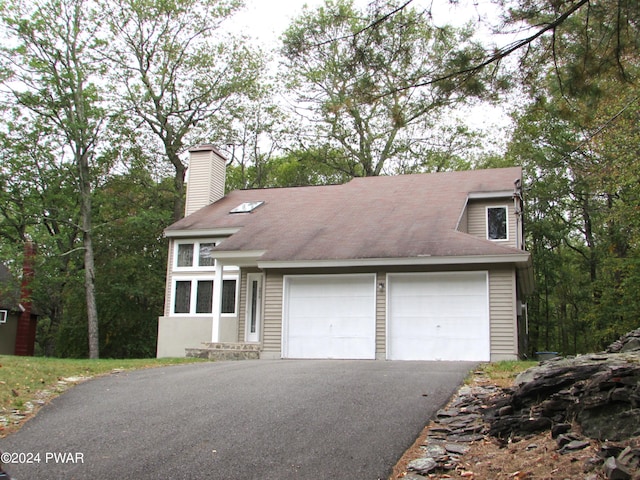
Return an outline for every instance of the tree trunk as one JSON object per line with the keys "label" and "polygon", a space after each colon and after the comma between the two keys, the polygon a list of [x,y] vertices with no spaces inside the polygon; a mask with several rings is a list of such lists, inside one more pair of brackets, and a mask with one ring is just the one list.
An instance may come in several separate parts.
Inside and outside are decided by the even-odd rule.
{"label": "tree trunk", "polygon": [[175,190],[174,207],[173,217],[174,223],[184,217],[185,209],[185,182],[186,168],[176,154],[169,154],[171,162],[174,166],[175,170],[174,181]]}
{"label": "tree trunk", "polygon": [[92,240],[92,217],[91,212],[92,208],[91,189],[91,184],[89,178],[89,162],[85,155],[80,155],[78,159],[78,165],[80,176],[81,212],[81,221],[83,238],[84,256],[85,282],[85,291],[87,311],[89,354],[90,359],[99,359],[99,339],[98,316],[95,295],[95,277],[94,256]]}

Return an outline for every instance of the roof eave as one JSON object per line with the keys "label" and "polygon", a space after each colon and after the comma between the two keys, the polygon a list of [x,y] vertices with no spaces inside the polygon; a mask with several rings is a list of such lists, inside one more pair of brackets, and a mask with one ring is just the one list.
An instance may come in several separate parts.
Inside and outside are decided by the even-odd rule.
{"label": "roof eave", "polygon": [[164,232],[165,237],[170,238],[190,238],[211,237],[230,236],[240,231],[240,227],[223,227],[219,228],[175,230],[169,229],[165,229]]}
{"label": "roof eave", "polygon": [[503,264],[527,265],[530,260],[530,255],[527,251],[520,254],[498,255],[472,255],[450,256],[424,256],[399,258],[395,257],[391,258],[330,259],[308,260],[257,260],[257,266],[262,269],[310,268],[327,267],[373,267],[425,265],[460,265]]}

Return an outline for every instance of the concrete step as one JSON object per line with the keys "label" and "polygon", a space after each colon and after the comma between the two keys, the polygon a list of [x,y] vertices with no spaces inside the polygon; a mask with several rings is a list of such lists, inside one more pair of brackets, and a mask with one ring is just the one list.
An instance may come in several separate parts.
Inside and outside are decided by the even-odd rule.
{"label": "concrete step", "polygon": [[236,360],[259,359],[261,344],[233,343],[204,343],[203,347],[195,348],[185,348],[186,357],[195,358],[201,358],[211,360]]}
{"label": "concrete step", "polygon": [[253,351],[259,351],[262,345],[258,343],[240,343],[222,342],[216,343],[206,342],[202,345],[206,348],[216,350],[230,350]]}

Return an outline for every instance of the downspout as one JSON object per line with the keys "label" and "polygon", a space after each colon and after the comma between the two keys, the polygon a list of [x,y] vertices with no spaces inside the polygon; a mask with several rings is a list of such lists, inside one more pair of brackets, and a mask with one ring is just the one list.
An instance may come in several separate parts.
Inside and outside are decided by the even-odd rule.
{"label": "downspout", "polygon": [[524,249],[523,228],[523,205],[522,188],[521,179],[516,179],[514,182],[514,191],[513,195],[514,203],[514,211],[516,218],[516,248],[520,249]]}

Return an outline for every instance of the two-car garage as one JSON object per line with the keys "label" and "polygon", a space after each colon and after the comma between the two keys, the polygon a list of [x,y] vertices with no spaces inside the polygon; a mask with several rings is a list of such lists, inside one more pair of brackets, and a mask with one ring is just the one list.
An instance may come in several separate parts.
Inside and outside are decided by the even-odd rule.
{"label": "two-car garage", "polygon": [[[385,276],[373,274],[289,275],[284,277],[283,304],[282,357],[290,358],[376,359],[376,331],[386,331],[386,338],[378,341],[386,347],[386,358],[392,360],[469,360],[484,361],[490,359],[490,342],[488,276],[486,271],[467,272],[390,273]],[[380,295],[386,295],[386,301],[378,301]]]}

